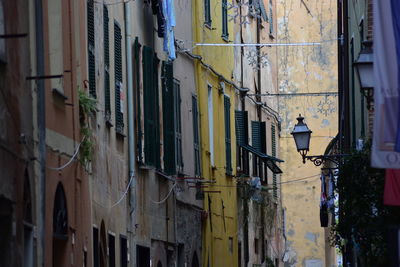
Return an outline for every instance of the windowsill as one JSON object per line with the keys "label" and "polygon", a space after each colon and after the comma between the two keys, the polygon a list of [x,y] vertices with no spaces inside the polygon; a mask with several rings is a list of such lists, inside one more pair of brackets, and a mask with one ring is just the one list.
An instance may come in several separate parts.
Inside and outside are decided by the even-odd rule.
{"label": "windowsill", "polygon": [[205,21],[204,26],[210,30],[213,30],[211,23],[212,22],[206,22]]}
{"label": "windowsill", "polygon": [[106,119],[106,125],[108,128],[112,128],[114,126],[111,120],[112,119]]}
{"label": "windowsill", "polygon": [[271,39],[275,39],[275,37],[273,33],[270,33],[269,36]]}
{"label": "windowsill", "polygon": [[63,101],[66,101],[68,98],[62,91],[56,88],[53,88],[52,91],[53,96]]}
{"label": "windowsill", "polygon": [[227,43],[231,42],[229,40],[229,35],[222,35],[221,37],[223,40],[224,41]]}
{"label": "windowsill", "polygon": [[122,139],[126,137],[126,136],[122,131],[118,131],[117,129],[116,134],[117,138],[122,138]]}

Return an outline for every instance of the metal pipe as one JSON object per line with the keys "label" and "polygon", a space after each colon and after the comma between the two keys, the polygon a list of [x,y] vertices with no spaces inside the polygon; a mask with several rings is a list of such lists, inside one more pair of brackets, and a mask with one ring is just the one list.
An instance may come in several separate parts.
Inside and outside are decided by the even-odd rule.
{"label": "metal pipe", "polygon": [[[45,113],[45,91],[43,78],[36,81],[37,89],[37,116],[38,136],[39,142],[38,146],[39,154],[39,164],[40,168],[39,173],[39,186],[38,190],[39,206],[39,211],[40,215],[38,216],[39,220],[38,224],[41,248],[42,252],[41,257],[39,255],[40,266],[45,266],[45,236],[46,200],[46,172],[45,168],[46,164],[46,145],[45,140],[46,136]],[[43,26],[42,0],[35,0],[35,30],[36,38],[35,42],[36,50],[36,75],[40,76],[44,76],[44,49]]]}

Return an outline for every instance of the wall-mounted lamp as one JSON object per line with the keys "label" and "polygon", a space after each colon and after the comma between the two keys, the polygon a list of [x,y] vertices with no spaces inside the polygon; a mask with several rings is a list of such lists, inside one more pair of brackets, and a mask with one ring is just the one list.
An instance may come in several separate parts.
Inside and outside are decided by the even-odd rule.
{"label": "wall-mounted lamp", "polygon": [[372,41],[363,41],[363,48],[360,52],[357,60],[353,62],[353,65],[356,69],[357,74],[360,82],[361,90],[362,94],[366,97],[367,101],[367,108],[369,109],[371,108],[371,104],[373,100],[374,76],[373,69],[373,58]]}
{"label": "wall-mounted lamp", "polygon": [[325,161],[330,161],[338,165],[340,159],[346,155],[342,154],[332,155],[323,155],[307,156],[309,149],[310,142],[311,136],[312,131],[308,128],[307,124],[303,122],[305,118],[300,115],[297,119],[298,122],[291,133],[295,141],[297,150],[302,157],[304,165],[307,159],[314,163],[314,165],[318,166],[322,165]]}

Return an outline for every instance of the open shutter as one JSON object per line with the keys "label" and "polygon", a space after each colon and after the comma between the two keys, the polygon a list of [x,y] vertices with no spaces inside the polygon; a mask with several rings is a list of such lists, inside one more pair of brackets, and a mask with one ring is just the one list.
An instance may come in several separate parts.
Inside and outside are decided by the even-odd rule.
{"label": "open shutter", "polygon": [[183,167],[182,146],[181,115],[181,109],[180,86],[179,81],[175,80],[174,81],[174,104],[173,102],[174,107],[174,111],[175,131],[175,136],[176,142],[175,140],[176,158],[176,162],[178,169],[182,169]]}
{"label": "open shutter", "polygon": [[105,117],[108,122],[111,118],[111,111],[110,90],[110,76],[109,69],[110,65],[109,44],[109,20],[108,9],[106,5],[104,5],[103,8],[103,23],[104,45],[104,74],[105,106]]}
{"label": "open shutter", "polygon": [[122,35],[120,26],[116,23],[114,23],[114,43],[115,75],[115,106],[116,132],[122,135],[124,131],[123,108],[124,110],[123,101],[123,96],[124,96],[122,80]]}
{"label": "open shutter", "polygon": [[225,137],[226,157],[226,173],[230,175],[231,173],[232,175],[232,165],[231,146],[231,132],[230,121],[231,123],[230,116],[230,106],[231,106],[230,102],[230,98],[226,96],[224,96],[224,102],[225,132]]}
{"label": "open shutter", "polygon": [[89,92],[90,96],[96,98],[96,81],[95,72],[96,74],[95,67],[95,41],[94,18],[94,0],[88,0],[87,3],[87,21],[88,55],[88,65],[89,87]]}
{"label": "open shutter", "polygon": [[155,148],[154,141],[156,137],[155,130],[156,119],[156,115],[154,111],[155,100],[153,75],[154,61],[154,53],[152,48],[145,46],[143,48],[143,72],[144,104],[144,136],[145,142],[144,146],[145,154],[145,163],[151,166],[155,166]]}
{"label": "open shutter", "polygon": [[173,88],[174,84],[173,79],[173,67],[172,63],[168,62],[162,62],[162,74],[163,80],[162,84],[163,106],[163,127],[164,141],[164,169],[167,174],[176,174],[175,147],[175,131],[174,112],[171,112],[171,108],[173,108],[174,102],[174,97]]}
{"label": "open shutter", "polygon": [[[275,157],[276,157],[276,137],[275,126],[273,123],[271,126],[271,136],[272,156]],[[277,182],[277,175],[275,174],[273,174],[273,194],[274,198],[276,198],[278,197]]]}
{"label": "open shutter", "polygon": [[200,156],[200,141],[199,130],[198,113],[198,109],[197,100],[196,96],[192,96],[192,113],[193,119],[192,117],[193,123],[193,129],[194,147],[194,151],[195,169],[195,173],[196,177],[201,175]]}
{"label": "open shutter", "polygon": [[246,145],[248,142],[248,112],[246,111],[240,111],[236,110],[235,113],[235,122],[236,136],[236,140],[239,145]]}
{"label": "open shutter", "polygon": [[136,140],[137,140],[137,149],[138,161],[142,163],[143,163],[142,152],[142,138],[143,134],[141,122],[141,104],[140,83],[140,46],[141,46],[139,42],[138,37],[135,38],[134,47],[134,55],[135,59],[134,63],[134,78],[136,82],[136,90],[135,94],[136,102],[136,112],[137,116],[135,116],[138,132]]}

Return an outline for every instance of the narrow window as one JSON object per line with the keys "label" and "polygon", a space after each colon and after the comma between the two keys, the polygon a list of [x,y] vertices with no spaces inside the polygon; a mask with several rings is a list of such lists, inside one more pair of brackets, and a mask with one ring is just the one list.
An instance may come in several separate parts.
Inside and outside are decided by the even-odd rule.
{"label": "narrow window", "polygon": [[208,117],[209,137],[209,146],[210,160],[211,166],[215,166],[214,163],[214,132],[213,113],[213,109],[212,90],[212,86],[210,85],[208,85]]}
{"label": "narrow window", "polygon": [[108,9],[106,5],[104,5],[103,8],[103,22],[104,44],[104,79],[105,101],[105,115],[106,121],[110,123],[111,119],[111,111],[110,90],[110,75],[109,71],[110,65],[109,44],[109,20]]}
{"label": "narrow window", "polygon": [[197,98],[193,94],[192,99],[192,104],[193,128],[194,148],[194,157],[195,169],[195,173],[196,177],[201,175],[200,156],[200,143],[199,130],[198,111]]}
{"label": "narrow window", "polygon": [[258,241],[259,241],[256,237],[254,240],[254,253],[257,254],[259,253],[259,251],[258,244],[259,246]]}
{"label": "narrow window", "polygon": [[114,24],[114,43],[115,73],[115,111],[116,127],[116,131],[119,135],[124,133],[124,124],[123,113],[124,107],[123,103],[124,99],[124,93],[122,81],[122,37],[121,28],[116,21]]}
{"label": "narrow window", "polygon": [[121,235],[120,236],[120,266],[123,267],[127,267],[128,265],[128,243],[127,238]]}
{"label": "narrow window", "polygon": [[227,39],[229,35],[228,30],[228,13],[227,15],[228,9],[227,4],[227,0],[222,0],[222,37]]}
{"label": "narrow window", "polygon": [[226,173],[229,175],[233,174],[232,173],[231,144],[231,129],[230,125],[231,121],[230,116],[230,108],[231,104],[230,103],[230,99],[228,96],[224,96],[224,102],[225,132],[225,137],[226,157]]}
{"label": "narrow window", "polygon": [[230,254],[233,254],[233,237],[229,237],[228,244],[228,246]]}
{"label": "narrow window", "polygon": [[93,265],[94,267],[98,267],[99,265],[99,232],[98,228],[94,227],[93,228],[93,245],[92,243],[93,249]]}
{"label": "narrow window", "polygon": [[109,267],[115,267],[115,236],[112,234],[108,234],[108,244],[109,262]]}
{"label": "narrow window", "polygon": [[[273,124],[271,124],[271,140],[272,152],[272,156],[274,157],[278,156],[276,155],[277,150],[276,145],[276,134],[275,125]],[[277,198],[278,196],[277,179],[277,174],[273,174],[273,194],[274,198]]]}
{"label": "narrow window", "polygon": [[210,4],[210,0],[204,0],[204,7],[205,23],[206,25],[211,26],[211,21],[212,23],[211,19]]}
{"label": "narrow window", "polygon": [[96,94],[95,73],[95,42],[94,19],[94,0],[88,0],[87,3],[87,27],[88,49],[88,65],[89,87],[89,92],[90,96],[96,98]]}
{"label": "narrow window", "polygon": [[273,5],[272,0],[270,0],[269,3],[269,31],[270,36],[272,36],[274,32],[274,28],[273,21],[274,23],[273,12]]}

